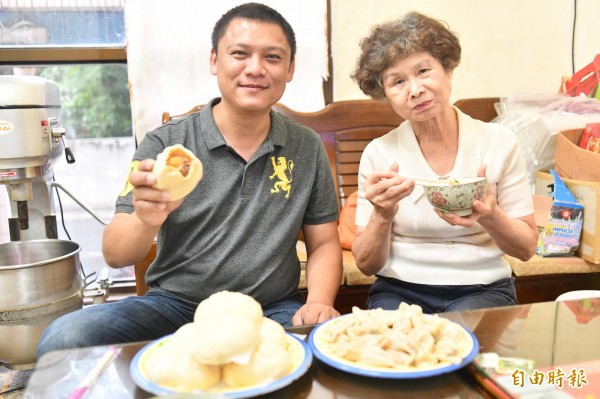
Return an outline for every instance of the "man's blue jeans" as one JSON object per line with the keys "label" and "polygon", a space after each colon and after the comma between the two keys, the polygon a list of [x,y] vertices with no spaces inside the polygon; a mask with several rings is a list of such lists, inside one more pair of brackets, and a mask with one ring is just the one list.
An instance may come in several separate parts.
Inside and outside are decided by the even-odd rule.
{"label": "man's blue jeans", "polygon": [[[57,319],[47,327],[42,336],[38,345],[37,354],[38,359],[48,351],[82,347],[154,340],[173,333],[182,325],[192,322],[198,304],[186,301],[166,292],[158,292],[154,291],[142,296],[131,296],[115,302],[90,306],[74,312],[69,313]],[[264,316],[273,319],[286,327],[291,325],[291,320],[296,311],[305,303],[303,298],[299,292],[298,295],[287,298],[263,309]]]}

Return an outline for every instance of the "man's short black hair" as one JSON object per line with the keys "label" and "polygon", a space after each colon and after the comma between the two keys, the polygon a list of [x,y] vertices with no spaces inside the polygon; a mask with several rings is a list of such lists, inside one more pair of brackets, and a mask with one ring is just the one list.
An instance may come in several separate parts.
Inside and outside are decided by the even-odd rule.
{"label": "man's short black hair", "polygon": [[211,36],[212,46],[216,55],[219,41],[223,36],[228,26],[232,19],[237,18],[241,18],[261,21],[276,24],[280,26],[285,34],[291,49],[291,60],[294,60],[296,52],[296,43],[294,31],[291,26],[281,14],[272,8],[263,4],[251,2],[239,5],[231,9],[221,16],[215,25]]}

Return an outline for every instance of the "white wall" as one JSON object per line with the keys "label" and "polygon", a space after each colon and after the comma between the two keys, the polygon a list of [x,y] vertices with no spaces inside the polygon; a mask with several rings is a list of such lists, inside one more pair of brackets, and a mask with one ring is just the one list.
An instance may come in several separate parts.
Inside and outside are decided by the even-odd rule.
{"label": "white wall", "polygon": [[335,101],[366,98],[350,77],[359,54],[359,40],[368,35],[372,26],[398,17],[409,11],[415,10],[447,22],[452,30],[458,33],[462,47],[462,62],[455,71],[453,82],[453,101],[463,98],[480,97],[502,97],[519,94],[557,93],[563,76],[573,75],[571,59],[574,7],[577,3],[577,17],[575,33],[575,72],[590,63],[596,54],[600,53],[600,1],[596,0],[483,0],[331,0],[332,31],[331,46],[334,73],[333,94]]}
{"label": "white wall", "polygon": [[[212,98],[220,95],[216,79],[209,71],[210,37],[213,26],[222,14],[232,7],[248,0],[222,0],[210,3],[193,0],[128,0],[125,4],[128,68],[134,128],[139,141],[147,132],[161,125],[161,116],[164,111],[177,115],[186,112],[196,105],[205,104]],[[322,82],[328,71],[327,57],[326,16],[327,8],[325,0],[259,0],[278,10],[294,28],[297,44],[297,61],[293,80],[288,86],[280,102],[296,110],[315,111],[322,109],[325,104]]]}

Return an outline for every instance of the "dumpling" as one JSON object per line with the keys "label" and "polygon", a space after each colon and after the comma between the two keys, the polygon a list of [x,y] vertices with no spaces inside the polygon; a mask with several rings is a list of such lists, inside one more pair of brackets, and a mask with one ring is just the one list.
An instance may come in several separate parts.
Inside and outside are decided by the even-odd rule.
{"label": "dumpling", "polygon": [[361,363],[366,365],[380,367],[388,368],[392,368],[396,366],[394,357],[390,353],[390,352],[376,346],[370,346],[366,347],[361,351],[359,359],[357,361]]}

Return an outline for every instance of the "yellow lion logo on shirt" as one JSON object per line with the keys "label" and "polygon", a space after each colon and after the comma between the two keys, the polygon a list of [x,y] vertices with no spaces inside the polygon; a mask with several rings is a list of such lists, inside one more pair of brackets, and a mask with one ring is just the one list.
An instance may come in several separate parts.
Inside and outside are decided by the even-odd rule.
{"label": "yellow lion logo on shirt", "polygon": [[129,180],[129,176],[133,171],[137,171],[139,166],[140,162],[139,160],[135,160],[131,162],[129,171],[126,178],[125,186],[121,193],[119,195],[120,197],[124,197],[128,195],[133,189],[134,188],[132,184],[131,184]]}
{"label": "yellow lion logo on shirt", "polygon": [[279,180],[274,183],[273,188],[269,191],[273,194],[283,191],[286,193],[285,198],[289,198],[291,190],[292,175],[292,171],[294,167],[294,162],[291,160],[288,162],[284,156],[276,157],[271,157],[274,173],[269,177],[272,181],[275,177]]}

